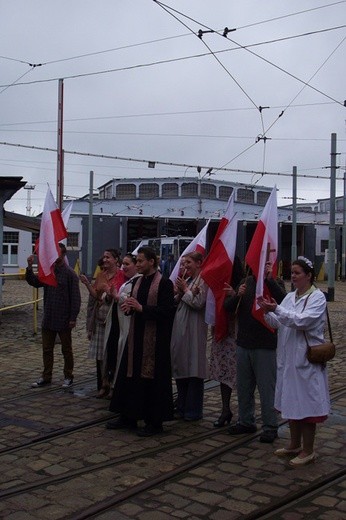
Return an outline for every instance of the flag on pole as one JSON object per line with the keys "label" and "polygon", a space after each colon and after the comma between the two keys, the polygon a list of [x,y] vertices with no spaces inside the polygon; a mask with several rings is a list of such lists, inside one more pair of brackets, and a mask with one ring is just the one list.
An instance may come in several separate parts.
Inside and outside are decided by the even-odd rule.
{"label": "flag on pole", "polygon": [[182,257],[188,253],[196,251],[200,252],[203,256],[205,254],[206,246],[206,241],[207,231],[209,224],[210,218],[207,223],[192,241],[188,245],[185,249],[182,254],[179,258],[169,278],[174,284],[175,284],[179,274],[180,265]]}
{"label": "flag on pole", "polygon": [[39,239],[38,244],[36,249],[38,254],[38,277],[41,282],[48,285],[57,286],[56,279],[54,273],[54,263],[60,255],[59,242],[65,238],[67,238],[67,231],[62,216],[61,212],[56,203],[49,187],[48,188],[41,220]]}
{"label": "flag on pole", "polygon": [[274,279],[277,275],[278,238],[278,217],[277,204],[276,187],[275,185],[266,204],[259,221],[245,257],[246,264],[251,268],[252,272],[256,279],[256,292],[254,304],[252,312],[253,316],[268,328],[263,316],[263,312],[259,307],[257,303],[257,298],[264,295],[270,297],[269,292],[264,282],[265,263],[270,260],[272,267],[272,274]]}
{"label": "flag on pole", "polygon": [[[220,236],[227,225],[229,221],[233,216],[234,210],[234,193],[233,191],[230,197],[229,197],[225,211],[225,213],[220,222],[217,231],[210,249],[211,250],[213,246],[217,241]],[[206,301],[205,322],[210,325],[215,326],[215,317],[216,313],[215,300],[213,292],[209,289],[208,289]]]}
{"label": "flag on pole", "polygon": [[[223,307],[225,296],[225,283],[230,283],[232,275],[236,244],[237,234],[237,220],[234,211],[234,198],[233,193],[228,203],[225,216],[221,221],[215,238],[212,245],[209,253],[202,267],[201,276],[210,289],[207,296],[206,315],[206,319],[207,323],[215,325],[215,337],[216,341],[220,341],[227,336],[228,328],[228,320],[227,313]],[[221,225],[221,233],[218,232]]]}
{"label": "flag on pole", "polygon": [[70,201],[67,205],[62,212],[62,217],[66,230],[68,227],[68,223],[72,209],[73,205],[73,201]]}

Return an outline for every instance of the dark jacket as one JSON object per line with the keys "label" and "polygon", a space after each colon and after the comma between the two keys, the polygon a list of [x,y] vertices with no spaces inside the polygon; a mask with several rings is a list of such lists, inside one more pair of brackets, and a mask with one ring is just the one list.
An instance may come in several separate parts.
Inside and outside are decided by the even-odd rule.
{"label": "dark jacket", "polygon": [[[253,276],[249,276],[242,280],[237,288],[237,293],[239,286],[246,282],[247,289],[245,293],[241,298],[237,295],[233,296],[226,296],[224,303],[224,308],[228,311],[233,313],[237,310],[238,329],[236,342],[239,346],[250,349],[257,348],[275,349],[277,345],[276,331],[272,331],[251,315],[256,292],[256,281]],[[266,279],[265,282],[269,290],[272,297],[280,304],[286,294],[283,282],[272,279]]]}
{"label": "dark jacket", "polygon": [[57,287],[52,286],[41,283],[38,278],[31,269],[26,268],[26,280],[28,284],[36,288],[43,287],[44,293],[43,316],[42,327],[46,329],[57,331],[68,329],[70,321],[75,322],[79,313],[81,302],[81,298],[79,286],[79,280],[75,272],[65,264],[60,266],[56,266],[54,270],[57,282]]}

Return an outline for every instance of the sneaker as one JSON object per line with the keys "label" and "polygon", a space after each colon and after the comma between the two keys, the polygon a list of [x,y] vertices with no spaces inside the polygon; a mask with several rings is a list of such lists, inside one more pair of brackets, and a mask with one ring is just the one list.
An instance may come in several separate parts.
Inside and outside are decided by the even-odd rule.
{"label": "sneaker", "polygon": [[266,431],[263,431],[261,434],[259,439],[261,443],[273,443],[276,438],[278,438],[278,435],[276,430],[270,430]]}
{"label": "sneaker", "polygon": [[248,426],[238,423],[228,428],[228,433],[231,435],[237,435],[242,434],[255,433],[257,429],[255,425],[251,426]]}
{"label": "sneaker", "polygon": [[73,384],[73,379],[66,378],[65,380],[64,378],[64,381],[62,385],[62,388],[68,388],[72,386]]}
{"label": "sneaker", "polygon": [[47,381],[45,380],[41,377],[30,386],[33,388],[43,387],[45,386],[51,384],[51,381]]}

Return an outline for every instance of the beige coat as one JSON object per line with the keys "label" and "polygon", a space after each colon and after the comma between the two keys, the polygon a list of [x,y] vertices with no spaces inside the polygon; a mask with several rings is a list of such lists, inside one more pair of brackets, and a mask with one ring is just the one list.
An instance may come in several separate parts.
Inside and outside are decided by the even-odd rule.
{"label": "beige coat", "polygon": [[207,368],[206,348],[207,342],[207,325],[205,322],[205,309],[207,285],[199,278],[189,282],[190,290],[197,282],[199,287],[199,293],[194,296],[191,290],[187,291],[181,299],[177,308],[173,325],[171,345],[172,376],[176,379],[193,377],[204,378],[208,377]]}

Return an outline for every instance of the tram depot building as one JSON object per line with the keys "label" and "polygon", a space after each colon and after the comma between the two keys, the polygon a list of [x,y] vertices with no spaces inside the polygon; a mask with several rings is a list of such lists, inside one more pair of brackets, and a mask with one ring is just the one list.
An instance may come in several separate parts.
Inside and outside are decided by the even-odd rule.
{"label": "tram depot building", "polygon": [[[89,202],[89,195],[74,200],[68,227],[69,235],[67,241],[69,263],[73,267],[77,261],[82,272],[87,272],[88,235],[92,219],[92,265],[96,266],[97,261],[105,249],[110,247],[118,249],[125,253],[134,249],[142,239],[165,237],[194,237],[210,218],[207,248],[211,242],[231,194],[235,192],[235,209],[238,221],[237,246],[236,253],[243,260],[263,209],[271,193],[272,187],[258,186],[248,186],[244,184],[191,177],[177,178],[120,179],[113,179],[98,188],[98,195],[93,197],[92,206]],[[313,204],[297,205],[297,252],[315,260],[318,272],[325,265],[325,252],[328,247],[329,221],[329,199],[322,199]],[[26,259],[32,251],[39,229],[39,218],[19,216],[27,223],[16,228],[18,219],[11,218],[11,213],[5,212],[3,232],[3,272],[8,273],[15,273],[24,269],[26,265]],[[291,254],[292,226],[292,205],[278,208],[278,227],[279,247],[278,255],[284,277],[288,279]],[[336,236],[337,264],[341,254],[341,232],[343,216],[343,198],[339,196],[336,200]]]}

